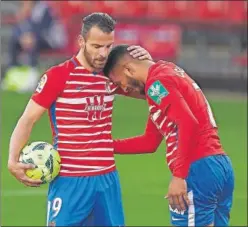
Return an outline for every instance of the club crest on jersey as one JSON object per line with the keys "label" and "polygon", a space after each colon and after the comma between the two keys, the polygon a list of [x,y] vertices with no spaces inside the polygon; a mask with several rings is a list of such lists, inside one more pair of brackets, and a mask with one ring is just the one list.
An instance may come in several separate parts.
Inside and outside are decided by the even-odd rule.
{"label": "club crest on jersey", "polygon": [[40,93],[41,93],[41,92],[43,89],[47,81],[47,76],[45,73],[41,78],[36,89],[37,92]]}
{"label": "club crest on jersey", "polygon": [[105,85],[106,92],[109,94],[112,93],[111,88],[112,82],[108,81],[107,81]]}
{"label": "club crest on jersey", "polygon": [[160,104],[162,99],[168,95],[169,93],[159,80],[157,81],[156,81],[149,87],[148,91],[148,95],[155,103]]}
{"label": "club crest on jersey", "polygon": [[102,116],[102,112],[104,111],[106,103],[105,105],[104,100],[104,96],[96,96],[92,97],[87,97],[86,100],[87,104],[84,110],[88,112],[88,120],[91,122],[96,120],[100,120]]}

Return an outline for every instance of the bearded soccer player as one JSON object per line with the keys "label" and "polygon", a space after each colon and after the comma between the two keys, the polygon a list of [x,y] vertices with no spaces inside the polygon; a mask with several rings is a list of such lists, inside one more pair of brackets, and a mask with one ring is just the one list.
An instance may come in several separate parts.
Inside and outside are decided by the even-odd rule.
{"label": "bearded soccer player", "polygon": [[110,77],[112,81],[126,91],[138,91],[146,95],[150,114],[147,126],[144,135],[114,141],[114,152],[117,154],[132,154],[151,153],[155,151],[163,139],[166,141],[167,147],[166,157],[168,166],[172,174],[172,177],[166,197],[169,201],[172,224],[176,226],[227,226],[229,221],[229,215],[232,204],[233,191],[234,187],[234,178],[233,171],[230,159],[223,150],[219,138],[216,124],[209,104],[199,86],[180,68],[173,63],[162,61],[155,62],[148,60],[137,60],[129,56],[126,45],[120,45],[113,48],[110,54],[104,70],[105,75]]}
{"label": "bearded soccer player", "polygon": [[[26,165],[18,163],[20,151],[27,143],[34,124],[38,121],[45,111],[48,110],[53,134],[54,147],[59,152],[62,161],[60,175],[49,185],[48,200],[48,208],[47,221],[49,226],[83,226],[87,225],[100,226],[125,226],[124,219],[120,186],[113,153],[113,141],[111,136],[113,100],[115,94],[124,94],[139,98],[132,93],[124,93],[106,77],[101,73],[114,41],[114,32],[115,22],[109,15],[101,13],[94,13],[84,18],[82,32],[79,38],[80,49],[77,55],[61,64],[48,69],[41,79],[37,88],[17,124],[10,141],[10,151],[8,165],[10,172],[21,182],[29,186],[39,186],[41,181],[29,179],[25,174],[25,170],[29,168],[35,168],[31,165]],[[132,57],[149,58],[149,53],[140,47],[134,46],[130,48]]]}

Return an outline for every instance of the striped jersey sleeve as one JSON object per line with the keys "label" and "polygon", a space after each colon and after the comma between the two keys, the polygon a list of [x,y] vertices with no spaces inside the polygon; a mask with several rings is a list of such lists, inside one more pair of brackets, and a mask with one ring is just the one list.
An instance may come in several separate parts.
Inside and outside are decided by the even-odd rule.
{"label": "striped jersey sleeve", "polygon": [[56,66],[58,67],[53,67],[45,72],[45,73],[41,78],[35,91],[31,98],[38,104],[43,107],[47,109],[51,106],[53,102],[57,101],[56,100],[62,92],[66,83],[69,74],[65,68],[66,67]]}

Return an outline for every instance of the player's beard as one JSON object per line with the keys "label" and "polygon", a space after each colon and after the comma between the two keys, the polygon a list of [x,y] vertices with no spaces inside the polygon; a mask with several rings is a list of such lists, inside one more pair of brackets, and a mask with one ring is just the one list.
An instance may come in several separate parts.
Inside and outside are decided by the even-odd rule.
{"label": "player's beard", "polygon": [[[104,67],[106,62],[105,59],[93,59],[91,55],[87,50],[86,45],[84,49],[84,54],[85,58],[90,66],[96,71],[101,71]],[[103,65],[99,66],[99,65],[95,63],[95,60],[104,60],[105,62]]]}
{"label": "player's beard", "polygon": [[140,81],[130,77],[128,77],[128,83],[131,88],[136,91],[138,90],[141,95],[145,95],[145,85]]}

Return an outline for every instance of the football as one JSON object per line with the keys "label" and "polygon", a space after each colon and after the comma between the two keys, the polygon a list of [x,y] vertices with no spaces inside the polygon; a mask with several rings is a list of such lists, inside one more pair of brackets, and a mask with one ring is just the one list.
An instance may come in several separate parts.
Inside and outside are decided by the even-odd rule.
{"label": "football", "polygon": [[41,141],[37,142],[33,142],[30,144],[24,147],[20,154],[20,158],[19,161],[26,164],[31,164],[35,165],[35,169],[30,169],[26,171],[26,175],[30,178],[35,179],[39,179],[41,180],[43,184],[51,182],[58,174],[60,170],[60,166],[61,160],[59,153],[55,150],[51,144],[44,142],[39,142]]}

